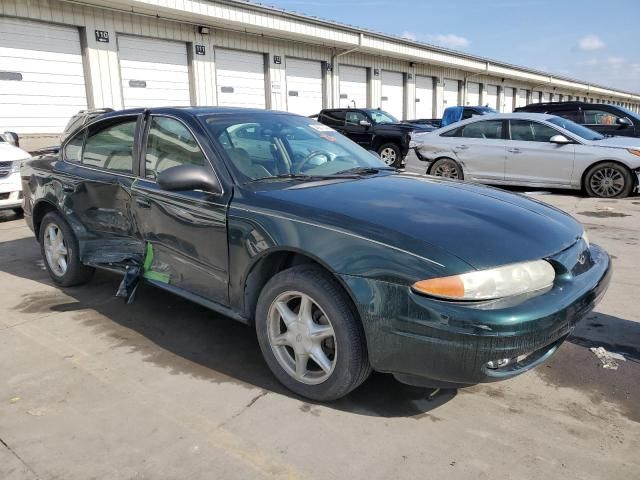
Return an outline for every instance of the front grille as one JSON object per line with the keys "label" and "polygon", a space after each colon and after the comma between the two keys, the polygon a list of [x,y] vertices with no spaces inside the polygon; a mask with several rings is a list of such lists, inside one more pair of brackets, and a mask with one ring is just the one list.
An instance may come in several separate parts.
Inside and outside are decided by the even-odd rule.
{"label": "front grille", "polygon": [[0,169],[10,169],[12,165],[13,162],[11,161],[0,161]]}
{"label": "front grille", "polygon": [[0,178],[2,178],[8,176],[10,174],[10,170],[1,170],[0,168]]}
{"label": "front grille", "polygon": [[0,200],[5,200],[9,199],[10,195],[10,192],[5,192],[7,193],[0,193]]}

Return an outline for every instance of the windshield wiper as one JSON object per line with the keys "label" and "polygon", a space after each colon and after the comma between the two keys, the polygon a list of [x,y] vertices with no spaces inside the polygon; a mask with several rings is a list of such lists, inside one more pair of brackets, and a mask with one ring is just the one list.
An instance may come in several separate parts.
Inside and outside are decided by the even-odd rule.
{"label": "windshield wiper", "polygon": [[252,181],[265,181],[269,180],[290,179],[304,181],[329,180],[340,178],[346,178],[355,179],[360,177],[356,175],[341,174],[321,175],[295,174],[283,174],[265,177],[257,178]]}
{"label": "windshield wiper", "polygon": [[382,171],[395,171],[394,167],[356,167],[353,168],[337,172],[334,176],[353,174],[361,176],[364,175],[373,175],[378,173]]}

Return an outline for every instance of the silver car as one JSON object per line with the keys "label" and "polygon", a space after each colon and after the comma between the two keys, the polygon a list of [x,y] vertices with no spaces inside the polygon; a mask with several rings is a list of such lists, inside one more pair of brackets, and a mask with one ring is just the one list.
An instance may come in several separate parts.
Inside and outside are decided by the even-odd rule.
{"label": "silver car", "polygon": [[524,113],[511,113],[472,118],[429,133],[420,133],[413,136],[413,146],[419,159],[430,163],[426,173],[438,176],[476,181],[489,184],[553,188],[584,189],[590,196],[612,198],[626,197],[638,186],[640,175],[640,139],[625,137],[607,137],[564,118],[546,114]]}

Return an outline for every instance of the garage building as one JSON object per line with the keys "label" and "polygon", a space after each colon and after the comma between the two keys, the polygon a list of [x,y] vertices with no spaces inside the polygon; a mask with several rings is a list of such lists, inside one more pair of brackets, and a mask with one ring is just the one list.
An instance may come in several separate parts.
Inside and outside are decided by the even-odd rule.
{"label": "garage building", "polygon": [[361,107],[382,108],[400,119],[439,117],[447,106],[484,104],[505,112],[529,103],[572,99],[618,104],[640,112],[640,95],[474,56],[240,0],[71,0],[3,0],[0,4],[0,130],[18,131],[26,148],[50,144],[61,133],[68,119],[80,109],[109,107],[117,109],[140,106],[177,105],[218,105],[286,110],[307,116],[327,107]]}

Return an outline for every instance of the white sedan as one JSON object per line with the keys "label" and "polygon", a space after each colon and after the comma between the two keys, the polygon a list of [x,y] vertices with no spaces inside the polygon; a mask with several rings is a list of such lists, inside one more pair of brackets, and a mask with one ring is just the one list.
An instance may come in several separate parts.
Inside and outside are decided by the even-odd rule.
{"label": "white sedan", "polygon": [[12,209],[16,211],[21,211],[22,205],[22,188],[20,172],[20,164],[25,160],[32,157],[27,152],[15,146],[7,140],[13,138],[0,135],[0,210]]}
{"label": "white sedan", "polygon": [[413,138],[413,146],[419,159],[429,163],[427,171],[431,175],[470,180],[488,184],[525,186],[551,188],[584,189],[590,196],[612,198],[626,197],[638,186],[640,177],[640,139],[625,137],[607,137],[564,118],[545,114],[523,113],[511,113],[472,118],[432,132],[415,134]]}

